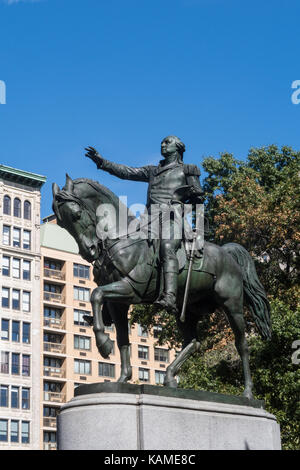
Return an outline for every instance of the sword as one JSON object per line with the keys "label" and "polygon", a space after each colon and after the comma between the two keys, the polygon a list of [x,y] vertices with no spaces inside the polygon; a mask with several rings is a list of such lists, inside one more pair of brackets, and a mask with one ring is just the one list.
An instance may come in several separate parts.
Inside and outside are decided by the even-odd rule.
{"label": "sword", "polygon": [[197,232],[194,232],[192,245],[190,257],[188,270],[186,283],[184,297],[180,319],[180,321],[184,323],[185,321],[185,315],[188,298],[189,293],[189,289],[191,280],[192,268],[194,258],[195,248],[197,236]]}
{"label": "sword", "polygon": [[180,319],[181,322],[185,322],[185,318],[186,308],[188,300],[190,286],[191,280],[193,263],[196,249],[197,237],[201,232],[203,236],[201,245],[203,249],[204,233],[204,228],[202,227],[201,220],[203,223],[203,218],[201,219],[200,217],[200,228],[199,225],[199,221],[197,211],[196,213],[196,220],[195,229],[193,233],[193,238],[191,250],[190,255],[189,264],[186,283],[184,297]]}

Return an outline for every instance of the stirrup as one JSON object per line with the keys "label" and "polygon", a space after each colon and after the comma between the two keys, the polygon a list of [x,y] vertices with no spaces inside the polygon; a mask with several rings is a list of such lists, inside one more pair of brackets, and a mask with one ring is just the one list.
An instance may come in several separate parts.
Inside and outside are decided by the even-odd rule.
{"label": "stirrup", "polygon": [[154,302],[154,306],[160,308],[164,309],[171,313],[178,313],[178,310],[176,304],[176,298],[175,294],[166,293],[161,296]]}

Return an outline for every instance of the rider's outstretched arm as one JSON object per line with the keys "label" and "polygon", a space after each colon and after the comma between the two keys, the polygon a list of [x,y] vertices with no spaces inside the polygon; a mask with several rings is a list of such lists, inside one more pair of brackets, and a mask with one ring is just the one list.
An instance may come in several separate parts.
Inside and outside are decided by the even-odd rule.
{"label": "rider's outstretched arm", "polygon": [[92,147],[88,147],[87,150],[86,156],[91,159],[96,163],[98,169],[101,169],[109,173],[122,179],[148,182],[149,180],[150,166],[138,167],[137,168],[128,166],[123,164],[117,164],[105,159]]}

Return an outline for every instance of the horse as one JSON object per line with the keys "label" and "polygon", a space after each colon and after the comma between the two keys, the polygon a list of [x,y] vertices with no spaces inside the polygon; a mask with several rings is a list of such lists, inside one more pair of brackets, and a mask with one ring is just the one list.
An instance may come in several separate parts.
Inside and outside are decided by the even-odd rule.
{"label": "horse", "polygon": [[[118,382],[128,382],[132,377],[128,324],[128,313],[130,305],[141,304],[152,304],[158,297],[161,286],[161,272],[158,256],[157,244],[144,237],[132,237],[118,233],[120,213],[125,211],[128,225],[134,223],[138,226],[138,220],[111,190],[95,181],[84,178],[72,179],[67,174],[65,186],[61,189],[53,182],[53,209],[59,225],[67,230],[77,242],[80,255],[88,262],[93,264],[93,275],[97,286],[91,293],[92,316],[86,318],[93,326],[98,352],[107,359],[112,350],[112,342],[105,332],[105,326],[115,323],[118,346],[121,360],[121,372]],[[244,377],[244,389],[243,396],[253,399],[248,346],[245,334],[244,306],[248,307],[260,335],[265,339],[271,339],[270,306],[264,289],[258,278],[253,260],[248,252],[240,244],[230,243],[220,246],[205,240],[202,255],[195,259],[196,268],[192,269],[185,321],[180,320],[179,314],[175,314],[177,325],[183,337],[182,349],[166,370],[164,386],[177,387],[176,376],[185,360],[200,349],[200,345],[197,330],[197,324],[204,315],[208,315],[221,308],[227,316],[235,338],[235,345],[241,359]],[[188,256],[184,256],[178,278],[177,309],[181,309],[183,302],[189,262]],[[103,238],[104,232],[110,233],[111,237]],[[186,252],[182,246],[181,255]]]}

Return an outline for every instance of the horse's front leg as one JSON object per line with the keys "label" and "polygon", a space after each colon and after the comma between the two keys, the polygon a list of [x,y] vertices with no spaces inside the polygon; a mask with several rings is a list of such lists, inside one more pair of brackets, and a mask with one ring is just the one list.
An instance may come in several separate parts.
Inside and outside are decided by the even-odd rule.
{"label": "horse's front leg", "polygon": [[111,317],[115,325],[116,330],[117,342],[118,347],[120,352],[121,366],[121,370],[120,375],[118,382],[124,383],[132,378],[132,369],[130,361],[130,351],[129,336],[128,315],[129,305],[126,303],[115,303],[109,302],[107,305]]}
{"label": "horse's front leg", "polygon": [[102,313],[103,301],[103,291],[101,287],[97,287],[92,293],[91,297],[91,301],[93,313],[93,330],[95,335],[96,343],[99,352],[104,358],[108,358],[113,348],[113,343],[110,339],[108,335],[104,332],[105,327],[104,325]]}

